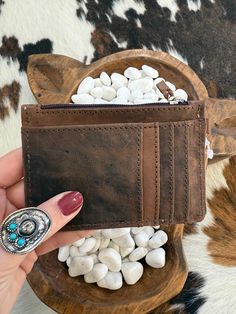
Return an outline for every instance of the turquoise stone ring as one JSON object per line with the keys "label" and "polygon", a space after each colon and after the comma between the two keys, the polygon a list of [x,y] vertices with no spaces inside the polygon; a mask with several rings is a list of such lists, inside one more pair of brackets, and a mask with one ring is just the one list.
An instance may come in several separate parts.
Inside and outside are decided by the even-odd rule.
{"label": "turquoise stone ring", "polygon": [[28,208],[24,208],[13,213],[8,216],[3,222],[0,228],[0,244],[7,252],[15,254],[25,254],[35,249],[42,241],[48,232],[51,225],[51,221],[47,213],[38,208],[30,207]]}

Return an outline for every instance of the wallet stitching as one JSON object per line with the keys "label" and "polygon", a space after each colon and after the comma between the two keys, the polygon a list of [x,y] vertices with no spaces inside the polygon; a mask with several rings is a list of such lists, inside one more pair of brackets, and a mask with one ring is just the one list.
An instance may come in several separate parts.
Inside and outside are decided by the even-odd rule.
{"label": "wallet stitching", "polygon": [[170,156],[170,188],[169,192],[170,200],[170,207],[169,218],[169,222],[173,221],[173,217],[174,209],[173,202],[174,184],[174,166],[173,162],[174,158],[173,159],[174,143],[174,128],[172,124],[169,130],[170,131],[169,138]]}
{"label": "wallet stitching", "polygon": [[[200,172],[200,176],[201,179],[202,174],[202,168],[201,149],[201,140],[200,133],[201,123],[203,119],[196,119],[192,122],[188,122],[184,121],[178,122],[169,122],[161,124],[160,122],[159,127],[166,128],[168,128],[170,124],[174,124],[176,126],[183,126],[187,127],[196,125],[197,123],[199,126],[199,139],[198,143],[199,151],[199,158]],[[200,186],[200,190],[201,200],[202,198],[202,182],[200,178],[200,183],[201,182]],[[187,204],[186,199],[188,199],[186,193],[184,194],[186,195],[185,202],[185,212],[186,214]],[[161,219],[161,223],[168,223],[171,221],[167,221],[166,219]],[[188,189],[188,178],[186,183],[185,181],[185,193],[186,191],[186,186]],[[185,217],[183,223],[189,222],[188,221],[185,213]],[[201,217],[203,213],[202,205],[201,208]],[[184,157],[188,159],[189,156],[187,152],[187,157]],[[186,173],[185,174],[185,180],[186,178]],[[175,223],[173,220],[172,223]],[[186,172],[186,168],[185,171]]]}
{"label": "wallet stitching", "polygon": [[29,205],[32,205],[32,201],[31,198],[32,194],[31,177],[31,159],[30,150],[29,137],[29,133],[30,132],[26,131],[26,137],[27,145],[26,149],[27,157],[27,162],[28,178],[27,182],[28,184],[28,190],[29,196],[28,194],[29,201]]}
{"label": "wallet stitching", "polygon": [[[138,219],[132,219],[128,222],[131,223],[142,223],[141,196],[141,190],[140,169],[140,165],[141,160],[140,155],[140,132],[138,132],[137,158],[137,169],[136,173],[137,177],[136,183],[137,181],[138,195],[138,200],[136,201],[138,210]],[[38,132],[56,132],[65,130],[72,131],[76,131],[83,132],[89,130],[94,130],[94,128],[99,129],[105,130],[116,129],[114,130],[121,129],[132,129],[141,130],[141,126],[137,126],[131,125],[133,126],[122,126],[100,127],[84,127],[84,128],[80,126],[79,128],[65,128],[41,129],[37,129]],[[27,154],[28,160],[27,158],[28,165],[29,189],[29,202],[32,203],[31,196],[31,179],[30,158],[30,154]],[[93,226],[107,226],[108,222],[111,227],[113,226],[120,225],[127,225],[127,221],[125,222],[116,222],[104,221],[103,223],[93,224]],[[27,151],[29,151],[29,138],[28,131],[26,131],[27,135]],[[83,227],[90,226],[92,225],[90,224],[83,224]],[[67,227],[78,227],[78,225],[71,225]]]}
{"label": "wallet stitching", "polygon": [[201,140],[201,131],[202,127],[201,120],[199,120],[199,157],[200,173],[200,185],[201,201],[201,217],[203,214],[203,195],[202,186],[203,182],[202,177],[203,179],[202,172],[202,157]]}
{"label": "wallet stitching", "polygon": [[184,221],[187,221],[188,205],[189,196],[188,198],[189,189],[188,191],[189,185],[189,180],[188,175],[189,177],[188,164],[188,160],[189,156],[188,151],[188,143],[187,134],[188,126],[189,125],[185,124],[184,129],[184,134],[185,158],[185,204],[184,217]]}
{"label": "wallet stitching", "polygon": [[41,129],[34,128],[30,129],[30,130],[38,132],[58,132],[67,130],[70,131],[76,131],[80,132],[87,131],[87,130],[92,131],[95,129],[105,130],[116,129],[135,129],[139,130],[141,128],[138,126],[119,126],[101,127],[96,126],[90,127],[88,127],[86,126],[81,125],[75,128],[69,128],[67,127],[63,128],[59,128],[45,129],[47,128]]}
{"label": "wallet stitching", "polygon": [[157,126],[155,123],[154,127],[155,133],[155,211],[154,220],[156,224],[157,218],[157,210],[158,194],[158,173],[157,156],[157,151],[158,147],[156,146],[158,146],[157,139]]}
{"label": "wallet stitching", "polygon": [[[120,112],[124,113],[133,112],[138,112],[147,111],[145,112],[154,111],[173,111],[188,110],[192,109],[192,111],[195,107],[196,106],[192,106],[184,107],[186,106],[181,107],[169,108],[162,108],[157,106],[156,108],[149,108],[129,109],[124,109],[116,110],[118,109],[107,110],[101,111],[103,110],[91,110],[86,108],[81,110],[75,109],[72,111],[68,111],[68,109],[62,109],[56,110],[46,109],[40,110],[40,114],[70,114],[68,115],[75,114],[97,114],[104,115],[108,113]],[[200,109],[200,105],[198,105],[197,110],[198,113]]]}
{"label": "wallet stitching", "polygon": [[140,175],[141,165],[140,151],[141,141],[141,136],[140,131],[141,133],[141,129],[142,128],[138,127],[139,130],[138,135],[138,140],[137,151],[138,149],[137,156],[137,171],[136,176],[137,174],[137,180],[138,198],[138,221],[142,222],[142,217],[141,200],[141,179]]}
{"label": "wallet stitching", "polygon": [[186,218],[186,221],[188,221],[191,214],[192,205],[191,202],[192,197],[191,196],[192,192],[190,182],[190,175],[189,168],[190,170],[189,163],[189,158],[190,152],[189,148],[190,142],[190,137],[189,135],[190,129],[188,126],[187,131],[187,147],[188,157],[187,161],[188,177],[188,210]]}

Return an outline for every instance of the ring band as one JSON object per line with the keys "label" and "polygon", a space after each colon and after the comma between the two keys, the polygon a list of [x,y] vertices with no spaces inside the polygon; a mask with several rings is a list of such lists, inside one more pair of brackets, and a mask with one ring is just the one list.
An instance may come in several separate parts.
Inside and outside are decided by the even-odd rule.
{"label": "ring band", "polygon": [[48,232],[50,228],[51,224],[51,220],[46,212],[41,209],[33,207],[27,207],[14,212],[4,219],[0,228],[0,244],[7,252],[15,254],[25,254],[30,252],[36,248],[42,241]]}

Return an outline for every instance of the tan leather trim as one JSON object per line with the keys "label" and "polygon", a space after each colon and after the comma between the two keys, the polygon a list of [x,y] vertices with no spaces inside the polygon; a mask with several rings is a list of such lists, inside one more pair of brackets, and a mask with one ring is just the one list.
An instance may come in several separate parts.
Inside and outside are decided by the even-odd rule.
{"label": "tan leather trim", "polygon": [[144,215],[143,217],[144,221],[152,221],[158,223],[159,219],[159,203],[160,199],[159,192],[160,185],[159,168],[159,132],[158,123],[148,123],[143,126],[143,196],[144,194],[143,203]]}

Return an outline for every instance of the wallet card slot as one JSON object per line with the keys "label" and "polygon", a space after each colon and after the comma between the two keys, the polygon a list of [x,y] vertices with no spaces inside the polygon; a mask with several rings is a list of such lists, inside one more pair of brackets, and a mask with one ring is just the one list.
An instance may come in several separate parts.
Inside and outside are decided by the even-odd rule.
{"label": "wallet card slot", "polygon": [[162,152],[160,159],[160,178],[161,182],[160,201],[160,223],[173,223],[176,221],[185,221],[188,214],[189,206],[189,173],[188,152],[189,140],[188,131],[189,125],[193,124],[193,122],[186,121],[184,122],[180,122],[160,123],[160,148]]}
{"label": "wallet card slot", "polygon": [[84,195],[84,204],[81,212],[63,229],[67,230],[95,228],[106,228],[142,225],[143,215],[142,172],[142,124],[118,124],[116,125],[100,125],[40,128],[23,128],[23,146],[25,166],[26,201],[28,206],[36,206],[56,194],[66,190],[78,190]]}
{"label": "wallet card slot", "polygon": [[204,145],[206,128],[204,127],[205,123],[205,119],[197,119],[193,121],[159,123],[160,148],[161,152],[160,159],[160,216],[160,223],[171,223],[197,221],[202,219],[204,214],[205,200],[204,180],[205,176],[204,165]]}

